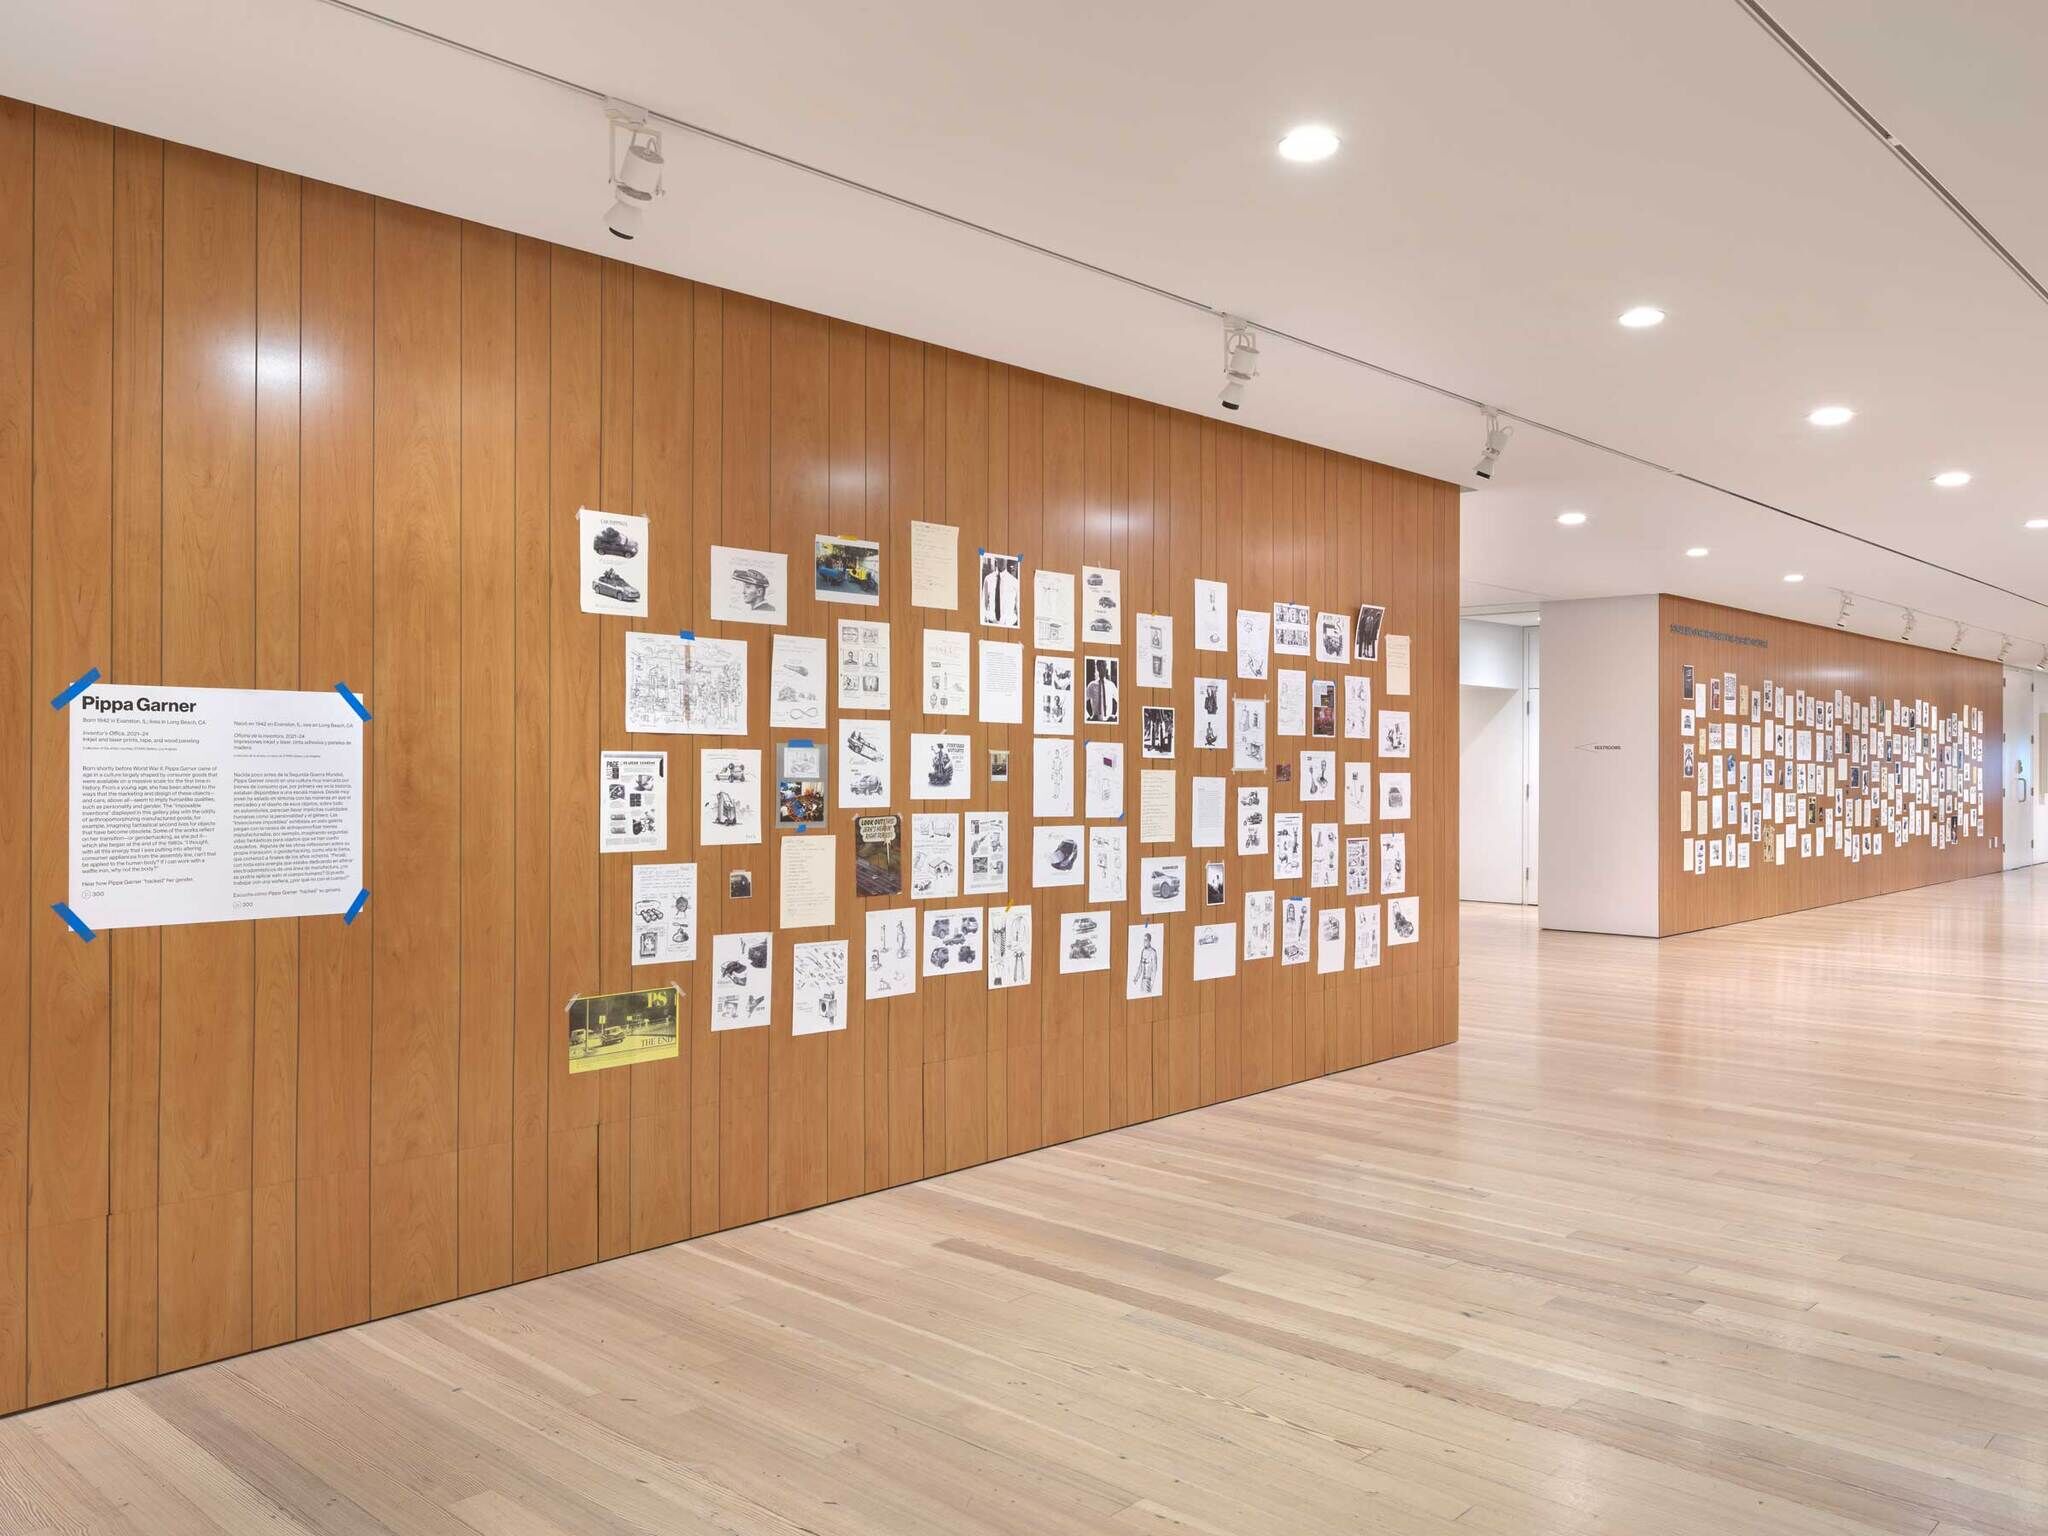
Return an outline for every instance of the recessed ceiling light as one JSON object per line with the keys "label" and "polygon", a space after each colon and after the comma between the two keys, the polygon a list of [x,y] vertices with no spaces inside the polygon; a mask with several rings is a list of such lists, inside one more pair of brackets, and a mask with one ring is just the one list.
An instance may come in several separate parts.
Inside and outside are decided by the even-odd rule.
{"label": "recessed ceiling light", "polygon": [[2026,520],[2024,527],[2029,530],[2041,531],[2048,528],[2048,518],[2038,517]]}
{"label": "recessed ceiling light", "polygon": [[1561,526],[1574,527],[1584,524],[1587,519],[1587,514],[1578,510],[1566,510],[1558,514],[1556,520]]}
{"label": "recessed ceiling light", "polygon": [[1316,163],[1332,157],[1340,147],[1341,141],[1336,133],[1327,127],[1318,125],[1302,125],[1289,130],[1279,141],[1277,149],[1282,158],[1294,163]]}
{"label": "recessed ceiling light", "polygon": [[1967,485],[1973,479],[1969,471],[1954,469],[1940,472],[1932,477],[1932,484],[1942,488],[1957,488]]}
{"label": "recessed ceiling light", "polygon": [[1705,546],[1696,546],[1686,549],[1685,554],[1690,558],[1702,558],[1707,556],[1711,551]]}
{"label": "recessed ceiling light", "polygon": [[1824,405],[1809,413],[1808,420],[1813,425],[1823,427],[1833,427],[1843,425],[1853,419],[1855,413],[1851,408],[1841,405]]}
{"label": "recessed ceiling light", "polygon": [[1618,316],[1618,323],[1624,327],[1637,329],[1653,327],[1662,323],[1666,317],[1664,310],[1653,306],[1643,305],[1630,308]]}
{"label": "recessed ceiling light", "polygon": [[1805,578],[1803,574],[1795,572],[1785,574],[1782,579],[1787,583],[1798,583],[1803,582]]}

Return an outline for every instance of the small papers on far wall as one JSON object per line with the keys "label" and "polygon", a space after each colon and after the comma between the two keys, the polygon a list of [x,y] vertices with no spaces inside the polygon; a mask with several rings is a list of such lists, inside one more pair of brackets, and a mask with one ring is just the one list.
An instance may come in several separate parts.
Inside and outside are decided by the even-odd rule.
{"label": "small papers on far wall", "polygon": [[580,607],[583,612],[611,615],[645,616],[648,612],[648,519],[585,508],[578,511],[580,563]]}
{"label": "small papers on far wall", "polygon": [[787,836],[780,841],[779,926],[784,929],[832,926],[836,922],[837,834]]}
{"label": "small papers on far wall", "polygon": [[979,718],[982,723],[1021,724],[1023,720],[1024,653],[1021,643],[981,640],[978,649],[979,671]]}
{"label": "small papers on far wall", "polygon": [[1262,680],[1266,678],[1268,666],[1268,631],[1270,616],[1266,611],[1238,610],[1236,622],[1236,674],[1239,679]]}
{"label": "small papers on far wall", "polygon": [[915,908],[869,910],[865,915],[865,998],[873,1000],[909,995],[916,990],[918,967],[918,914]]}
{"label": "small papers on far wall", "polygon": [[1083,565],[1080,576],[1082,640],[1087,644],[1116,645],[1121,644],[1121,579],[1120,570]]}
{"label": "small papers on far wall", "polygon": [[1196,579],[1194,583],[1194,649],[1198,651],[1225,652],[1230,648],[1230,619],[1228,607],[1228,588],[1226,583]]}
{"label": "small papers on far wall", "polygon": [[663,632],[629,631],[625,636],[625,729],[632,734],[745,735],[748,729],[747,642],[710,637],[688,638]]}

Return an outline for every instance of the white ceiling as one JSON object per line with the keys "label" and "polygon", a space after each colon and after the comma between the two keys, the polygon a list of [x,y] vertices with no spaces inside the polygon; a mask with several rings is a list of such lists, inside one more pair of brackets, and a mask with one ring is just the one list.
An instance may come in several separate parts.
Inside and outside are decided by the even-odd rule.
{"label": "white ceiling", "polygon": [[[1491,487],[1465,498],[1465,601],[1477,605],[1663,589],[1833,623],[1839,586],[1863,593],[1851,625],[1895,634],[1893,600],[1977,625],[1964,649],[1995,654],[2001,630],[2048,645],[2048,535],[2020,528],[2048,511],[2048,309],[1731,0],[1466,0],[1154,5],[1048,0],[1027,7],[928,0],[867,4],[378,0],[385,14],[1479,398],[2020,593],[2015,597],[1523,426]],[[630,249],[603,234],[605,130],[593,104],[571,92],[312,0],[71,0],[10,8],[0,22],[0,92],[1192,409],[1211,410],[1221,351],[1215,322],[1154,297],[728,146],[670,133],[670,194]],[[2034,0],[1775,0],[1775,15],[2037,273],[2048,273],[2048,9]],[[1473,409],[1273,340],[1243,419],[1249,424],[1464,481],[1482,435]],[[1279,132],[1303,119],[1335,125],[1346,147],[1324,167],[1288,167],[1271,153]],[[1628,333],[1613,318],[1638,301],[1670,311],[1661,329]],[[1832,400],[1859,408],[1849,428],[1816,432],[1804,413]],[[1978,477],[1960,493],[1930,487],[1933,471],[1959,465]],[[1948,646],[1954,630],[1923,619],[1915,639]],[[1590,513],[1582,529],[1555,526],[1566,505]]]}

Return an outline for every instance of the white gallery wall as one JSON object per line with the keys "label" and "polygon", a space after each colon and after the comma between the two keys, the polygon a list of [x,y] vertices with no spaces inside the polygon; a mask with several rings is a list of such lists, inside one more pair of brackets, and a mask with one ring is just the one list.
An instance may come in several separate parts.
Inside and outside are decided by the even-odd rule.
{"label": "white gallery wall", "polygon": [[1535,646],[1541,627],[1466,618],[1460,624],[1460,899],[1521,904],[1534,899],[1535,863],[1533,710]]}
{"label": "white gallery wall", "polygon": [[2016,869],[2048,860],[2048,807],[2041,798],[2039,753],[2044,740],[2048,740],[2048,676],[2030,669],[2006,667],[2004,674],[2004,869]]}
{"label": "white gallery wall", "polygon": [[1543,670],[1539,763],[1542,790],[1538,799],[1542,876],[1541,922],[1544,928],[1655,936],[1658,924],[1657,683],[1659,598],[1653,595],[1545,603],[1542,608]]}

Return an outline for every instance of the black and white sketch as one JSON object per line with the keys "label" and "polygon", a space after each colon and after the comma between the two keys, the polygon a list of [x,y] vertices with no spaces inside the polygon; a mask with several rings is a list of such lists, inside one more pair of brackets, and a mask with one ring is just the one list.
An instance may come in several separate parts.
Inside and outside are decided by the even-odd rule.
{"label": "black and white sketch", "polygon": [[1035,741],[1032,749],[1033,771],[1033,813],[1035,817],[1071,817],[1074,813],[1075,746],[1071,740],[1044,738]]}
{"label": "black and white sketch", "polygon": [[667,752],[603,752],[600,759],[600,852],[657,852],[666,850]]}
{"label": "black and white sketch", "polygon": [[1356,907],[1353,914],[1353,968],[1360,969],[1376,967],[1380,963],[1381,931],[1381,910],[1378,904],[1364,904]]}
{"label": "black and white sketch", "polygon": [[1378,661],[1380,635],[1385,613],[1384,607],[1361,603],[1357,610],[1353,628],[1353,660]]}
{"label": "black and white sketch", "polygon": [[822,728],[827,718],[827,648],[824,638],[778,633],[772,637],[770,691],[770,727],[797,729]]}
{"label": "black and white sketch", "polygon": [[888,719],[840,718],[837,729],[839,754],[838,803],[841,809],[871,809],[889,805],[891,724]]}
{"label": "black and white sketch", "polygon": [[1197,579],[1194,583],[1194,647],[1197,651],[1226,652],[1230,649],[1230,617],[1228,605],[1228,588],[1226,583]]}
{"label": "black and white sketch", "polygon": [[1033,913],[1029,904],[990,906],[987,916],[987,953],[986,968],[988,989],[993,991],[1029,985],[1032,971]]}
{"label": "black and white sketch", "polygon": [[880,605],[881,559],[879,545],[872,541],[820,534],[814,537],[813,597],[819,601],[874,607]]}
{"label": "black and white sketch", "polygon": [[1370,740],[1372,736],[1372,683],[1371,678],[1347,675],[1344,679],[1345,701],[1344,738],[1354,740]]}
{"label": "black and white sketch", "polygon": [[1311,903],[1308,897],[1289,897],[1282,902],[1280,959],[1283,966],[1307,963],[1310,953],[1311,931]]}
{"label": "black and white sketch", "polygon": [[1120,692],[1121,674],[1119,657],[1090,655],[1085,658],[1083,701],[1083,722],[1089,724],[1113,724],[1120,722]]}
{"label": "black and white sketch", "polygon": [[917,959],[918,915],[914,907],[868,911],[865,915],[865,996],[869,1001],[908,995],[915,991],[918,968]]}
{"label": "black and white sketch", "polygon": [[1163,973],[1166,932],[1163,924],[1130,924],[1127,929],[1126,1000],[1155,999],[1163,996]]}
{"label": "black and white sketch", "polygon": [[1310,861],[1309,884],[1311,888],[1332,888],[1338,884],[1339,870],[1339,829],[1335,823],[1315,823],[1310,825],[1309,851]]}
{"label": "black and white sketch", "polygon": [[770,1021],[773,977],[772,934],[765,932],[714,935],[712,943],[712,982],[711,997],[712,1029],[718,1031],[769,1026]]}
{"label": "black and white sketch", "polygon": [[1227,880],[1225,863],[1221,860],[1208,860],[1204,866],[1204,906],[1220,906],[1225,904]]}
{"label": "black and white sketch", "polygon": [[583,508],[578,513],[581,612],[645,617],[648,612],[648,520],[642,517]]}
{"label": "black and white sketch", "polygon": [[700,807],[700,846],[758,843],[762,840],[762,767],[760,749],[706,749],[700,751],[699,789]]}
{"label": "black and white sketch", "polygon": [[629,631],[625,636],[625,730],[634,734],[744,735],[747,731],[747,647],[744,641],[686,638],[661,632]]}
{"label": "black and white sketch", "polygon": [[963,800],[971,797],[971,778],[972,748],[970,738],[964,735],[912,733],[910,753],[911,795],[912,800]]}
{"label": "black and white sketch", "polygon": [[1277,812],[1272,819],[1273,874],[1276,881],[1302,878],[1304,870],[1303,812]]}
{"label": "black and white sketch", "polygon": [[1406,772],[1393,773],[1378,774],[1379,796],[1379,817],[1383,820],[1409,819],[1412,811],[1410,777]]}
{"label": "black and white sketch", "polygon": [[927,628],[923,633],[923,678],[921,708],[926,715],[967,716],[971,711],[970,684],[970,635],[966,632]]}
{"label": "black and white sketch", "polygon": [[1236,676],[1242,680],[1265,680],[1268,668],[1268,639],[1270,616],[1266,611],[1238,610],[1236,618]]}
{"label": "black and white sketch", "polygon": [[1090,901],[1120,903],[1126,900],[1127,830],[1123,825],[1089,827],[1088,878]]}
{"label": "black and white sketch", "polygon": [[1273,828],[1267,789],[1264,785],[1240,785],[1236,792],[1236,845],[1239,856],[1262,856],[1268,851]]}
{"label": "black and white sketch", "polygon": [[1344,767],[1344,803],[1343,820],[1346,825],[1368,824],[1372,819],[1372,766],[1364,762],[1345,762]]}
{"label": "black and white sketch", "polygon": [[1319,975],[1342,972],[1346,964],[1345,942],[1346,916],[1345,908],[1323,908],[1316,915],[1316,970]]}
{"label": "black and white sketch", "polygon": [[1293,603],[1274,603],[1272,615],[1272,648],[1275,655],[1308,657],[1312,651],[1311,614],[1309,605]]}
{"label": "black and white sketch", "polygon": [[1119,569],[1084,566],[1080,574],[1082,638],[1085,643],[1114,645],[1121,643],[1121,581]]}
{"label": "black and white sketch", "polygon": [[1139,613],[1135,620],[1134,685],[1143,688],[1166,688],[1172,686],[1172,635],[1173,621],[1171,616]]}
{"label": "black and white sketch", "polygon": [[1325,663],[1341,664],[1348,659],[1349,645],[1352,622],[1345,614],[1318,611],[1316,625],[1316,657]]}
{"label": "black and white sketch", "polygon": [[1331,751],[1305,751],[1300,754],[1300,771],[1299,794],[1303,802],[1319,802],[1334,801],[1336,794],[1335,779],[1336,775],[1335,754]]}
{"label": "black and white sketch", "polygon": [[642,864],[633,865],[632,888],[632,962],[636,965],[690,962],[697,958],[698,906],[697,864],[693,863]]}
{"label": "black and white sketch", "polygon": [[1124,747],[1120,741],[1092,741],[1085,744],[1086,766],[1084,780],[1084,819],[1114,819],[1124,815]]}
{"label": "black and white sketch", "polygon": [[978,972],[983,969],[985,948],[983,908],[977,906],[939,911],[928,909],[923,914],[922,975],[928,977]]}
{"label": "black and white sketch", "polygon": [[1266,739],[1266,700],[1239,697],[1234,701],[1233,768],[1240,771],[1261,772],[1267,768]]}
{"label": "black and white sketch", "polygon": [[1236,975],[1237,927],[1235,922],[1196,925],[1192,939],[1193,961],[1193,980],[1201,981],[1227,978]]}
{"label": "black and white sketch", "polygon": [[979,615],[982,626],[1014,629],[1021,627],[1021,557],[1014,554],[1004,554],[983,550],[979,558]]}
{"label": "black and white sketch", "polygon": [[959,895],[959,817],[953,813],[914,813],[912,817],[910,896],[920,902],[938,898],[951,898]]}
{"label": "black and white sketch", "polygon": [[1075,726],[1075,663],[1072,657],[1039,653],[1033,656],[1034,698],[1034,734],[1072,736]]}
{"label": "black and white sketch", "polygon": [[838,624],[838,702],[840,710],[888,710],[890,706],[890,651],[889,626],[886,622],[842,620]]}
{"label": "black and white sketch", "polygon": [[710,616],[715,621],[778,625],[787,623],[789,599],[786,555],[774,552],[714,545],[710,549]]}
{"label": "black and white sketch", "polygon": [[1390,946],[1412,944],[1419,940],[1419,898],[1412,896],[1390,898],[1387,902],[1387,924],[1386,943]]}
{"label": "black and white sketch", "polygon": [[1195,747],[1205,750],[1227,750],[1229,745],[1229,696],[1226,682],[1222,679],[1196,677],[1194,689]]}
{"label": "black and white sketch", "polygon": [[1275,734],[1280,737],[1300,737],[1307,734],[1307,674],[1300,669],[1278,668],[1275,679],[1276,701]]}
{"label": "black and white sketch", "polygon": [[1009,816],[1007,812],[983,811],[964,812],[964,852],[961,863],[962,895],[1000,895],[1007,891],[1009,847]]}
{"label": "black and white sketch", "polygon": [[1107,971],[1110,967],[1110,915],[1107,911],[1063,912],[1059,919],[1060,974],[1070,974]]}
{"label": "black and white sketch", "polygon": [[1075,579],[1072,573],[1036,569],[1034,573],[1033,592],[1033,636],[1035,648],[1071,651],[1075,648]]}
{"label": "black and white sketch", "polygon": [[1033,828],[1032,884],[1035,889],[1080,886],[1085,882],[1088,873],[1084,859],[1085,830],[1080,824],[1040,824]]}
{"label": "black and white sketch", "polygon": [[777,744],[776,821],[779,827],[802,827],[821,826],[825,823],[827,804],[826,783],[828,748],[806,739]]}
{"label": "black and white sketch", "polygon": [[1248,891],[1244,896],[1243,915],[1243,939],[1242,958],[1247,961],[1272,959],[1275,953],[1275,892],[1271,890]]}
{"label": "black and white sketch", "polygon": [[1172,759],[1175,754],[1176,710],[1171,706],[1141,706],[1141,756],[1147,759]]}
{"label": "black and white sketch", "polygon": [[1140,872],[1140,911],[1142,915],[1150,915],[1183,912],[1186,908],[1187,860],[1184,855],[1142,858]]}
{"label": "black and white sketch", "polygon": [[793,947],[792,976],[792,1035],[799,1036],[843,1030],[847,1027],[848,971],[848,943],[844,939],[796,943]]}
{"label": "black and white sketch", "polygon": [[1409,712],[1381,709],[1378,714],[1378,756],[1382,758],[1405,758],[1410,755]]}
{"label": "black and white sketch", "polygon": [[1397,895],[1405,892],[1405,833],[1394,832],[1380,834],[1380,888],[1383,895]]}
{"label": "black and white sketch", "polygon": [[1371,839],[1367,837],[1353,837],[1344,839],[1345,891],[1348,897],[1371,894]]}

